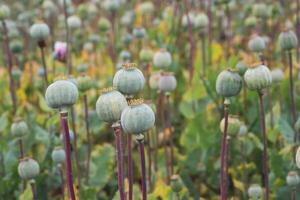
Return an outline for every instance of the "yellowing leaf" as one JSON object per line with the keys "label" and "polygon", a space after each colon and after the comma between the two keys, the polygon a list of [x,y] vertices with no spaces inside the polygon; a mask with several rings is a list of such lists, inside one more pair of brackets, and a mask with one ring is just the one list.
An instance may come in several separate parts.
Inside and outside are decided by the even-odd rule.
{"label": "yellowing leaf", "polygon": [[164,181],[165,180],[159,179],[156,184],[155,190],[154,190],[153,194],[157,197],[159,197],[163,199],[168,199],[170,194],[171,194],[171,187],[166,185]]}

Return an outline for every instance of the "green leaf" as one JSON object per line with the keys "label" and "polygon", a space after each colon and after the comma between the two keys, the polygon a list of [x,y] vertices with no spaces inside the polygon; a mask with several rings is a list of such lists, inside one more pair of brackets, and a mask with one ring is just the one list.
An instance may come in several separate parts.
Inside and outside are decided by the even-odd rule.
{"label": "green leaf", "polygon": [[33,196],[30,184],[28,183],[25,190],[24,191],[21,195],[20,194],[19,200],[26,200],[33,199]]}

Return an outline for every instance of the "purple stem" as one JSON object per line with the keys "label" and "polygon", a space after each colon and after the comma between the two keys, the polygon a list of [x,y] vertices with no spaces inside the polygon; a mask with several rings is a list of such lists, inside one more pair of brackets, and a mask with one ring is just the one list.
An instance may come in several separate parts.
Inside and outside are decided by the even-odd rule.
{"label": "purple stem", "polygon": [[148,148],[148,174],[149,188],[150,193],[153,189],[152,176],[152,151],[151,138],[150,136],[151,132],[150,130],[147,134]]}
{"label": "purple stem", "polygon": [[24,151],[22,138],[20,138],[18,139],[20,154],[20,158],[21,160],[24,156]]}
{"label": "purple stem", "polygon": [[67,6],[66,0],[63,0],[63,4],[64,20],[66,32],[66,36],[65,40],[66,38],[67,48],[67,57],[66,64],[68,69],[68,73],[71,74],[72,74],[71,56],[70,37],[70,33],[67,21],[68,17]]}
{"label": "purple stem", "polygon": [[132,151],[132,138],[131,134],[128,134],[127,137],[128,159],[127,157],[128,161],[127,159],[128,165],[128,185],[129,183],[128,194],[129,200],[132,200],[133,198],[133,168]]}
{"label": "purple stem", "polygon": [[62,199],[64,200],[64,180],[62,166],[60,165],[58,166],[61,179],[62,183],[61,185]]}
{"label": "purple stem", "polygon": [[116,152],[117,156],[118,174],[118,185],[119,189],[120,197],[121,200],[125,200],[124,183],[124,169],[123,164],[124,162],[123,157],[123,153],[122,136],[122,132],[120,124],[118,122],[118,124],[111,126],[113,127],[116,141]]}
{"label": "purple stem", "polygon": [[34,180],[30,181],[30,183],[32,191],[33,196],[33,200],[38,200],[36,189],[36,185]]}
{"label": "purple stem", "polygon": [[44,46],[40,46],[41,55],[43,68],[44,70],[44,76],[45,82],[47,87],[49,82],[48,79],[48,74],[47,67],[45,59],[45,55],[44,48],[45,48]]}
{"label": "purple stem", "polygon": [[170,99],[170,94],[166,94],[166,98],[167,106],[166,104],[167,114],[167,118],[168,128],[170,132],[170,144],[171,148],[170,155],[170,167],[171,173],[173,176],[174,172],[174,159],[175,161],[174,154],[174,145],[173,136],[171,120],[171,116]]}
{"label": "purple stem", "polygon": [[85,93],[83,97],[84,99],[84,105],[85,117],[86,129],[87,135],[88,147],[87,151],[88,151],[86,167],[86,183],[90,182],[89,181],[89,171],[90,165],[91,149],[92,148],[91,137],[89,127],[89,123],[88,114],[89,116],[88,109],[88,103],[87,96]]}
{"label": "purple stem", "polygon": [[293,188],[291,192],[291,200],[296,200],[297,198],[296,188]]}
{"label": "purple stem", "polygon": [[206,55],[205,40],[205,34],[203,33],[200,34],[201,41],[201,45],[202,59],[202,75],[204,79],[206,76]]}
{"label": "purple stem", "polygon": [[141,180],[142,188],[142,200],[147,200],[147,195],[146,178],[146,173],[145,158],[144,143],[144,139],[140,140],[138,140],[139,146],[140,155],[141,167],[142,176]]}
{"label": "purple stem", "polygon": [[264,181],[264,185],[266,190],[265,195],[265,200],[269,200],[269,188],[268,173],[269,175],[268,168],[268,156],[267,147],[268,149],[267,140],[266,126],[265,119],[264,101],[263,98],[263,92],[260,91],[258,92],[260,105],[261,117],[261,126],[262,130],[263,146],[263,167]]}
{"label": "purple stem", "polygon": [[60,114],[61,118],[61,122],[64,132],[64,141],[66,156],[66,172],[68,189],[69,193],[69,198],[70,196],[71,200],[76,200],[75,193],[73,185],[73,174],[72,170],[71,151],[71,147],[69,130],[68,123],[68,112],[64,111],[61,111]]}

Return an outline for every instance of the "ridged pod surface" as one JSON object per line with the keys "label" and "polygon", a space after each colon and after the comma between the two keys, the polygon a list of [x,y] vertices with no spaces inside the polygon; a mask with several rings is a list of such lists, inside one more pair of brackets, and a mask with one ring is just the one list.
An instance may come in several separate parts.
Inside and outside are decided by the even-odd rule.
{"label": "ridged pod surface", "polygon": [[20,177],[24,180],[31,180],[33,179],[39,174],[40,170],[39,164],[34,160],[32,158],[26,157],[21,160],[18,166],[18,172]]}
{"label": "ridged pod surface", "polygon": [[39,23],[32,25],[30,28],[30,36],[34,39],[38,41],[42,41],[46,39],[47,39],[47,36],[48,38],[50,34],[50,30],[47,24],[43,23]]}
{"label": "ridged pod surface", "polygon": [[222,71],[218,76],[216,82],[216,90],[218,94],[224,97],[231,97],[236,95],[241,91],[242,85],[242,79],[238,72],[230,69],[229,69]]}
{"label": "ridged pod surface", "polygon": [[154,66],[158,68],[162,68],[162,69],[170,67],[170,66],[172,63],[172,58],[170,53],[164,49],[162,49],[160,50],[154,54],[153,59]]}
{"label": "ridged pod surface", "polygon": [[258,36],[255,36],[251,38],[248,43],[248,47],[250,50],[250,51],[258,53],[263,51],[266,47],[266,45],[265,41],[262,37]]}
{"label": "ridged pod surface", "polygon": [[261,90],[270,86],[271,86],[272,82],[272,76],[270,71],[268,67],[264,65],[257,65],[251,68],[248,68],[244,75],[244,79],[248,88],[251,90]]}
{"label": "ridged pod surface", "polygon": [[[240,121],[238,118],[233,116],[229,116],[228,121],[228,131],[227,129],[228,134],[234,135],[238,134],[241,126],[241,122]],[[225,119],[223,118],[220,123],[220,129],[222,133],[224,133],[225,121]]]}
{"label": "ridged pod surface", "polygon": [[289,30],[287,31],[281,32],[279,36],[279,43],[282,50],[286,50],[288,51],[297,47],[298,43],[298,40],[296,35],[293,31]]}
{"label": "ridged pod surface", "polygon": [[21,119],[16,119],[14,123],[11,126],[11,134],[15,137],[22,137],[28,134],[29,133],[29,129],[27,123]]}
{"label": "ridged pod surface", "polygon": [[159,80],[158,85],[159,90],[165,92],[169,92],[173,91],[176,87],[177,85],[177,81],[175,77],[172,73],[162,73],[160,76]]}
{"label": "ridged pod surface", "polygon": [[66,157],[65,150],[63,148],[57,147],[52,151],[52,152],[51,156],[54,163],[57,164],[61,164],[65,162]]}
{"label": "ridged pod surface", "polygon": [[260,199],[262,196],[263,191],[261,187],[262,186],[256,185],[258,184],[254,184],[250,186],[248,190],[248,194],[250,198],[256,199]]}

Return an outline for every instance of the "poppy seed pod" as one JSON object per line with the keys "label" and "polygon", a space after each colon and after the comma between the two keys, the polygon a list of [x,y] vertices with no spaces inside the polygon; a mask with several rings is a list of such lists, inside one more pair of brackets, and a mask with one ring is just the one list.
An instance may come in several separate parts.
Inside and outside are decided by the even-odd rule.
{"label": "poppy seed pod", "polygon": [[299,170],[300,168],[300,147],[298,147],[296,154],[296,159],[295,157],[297,167],[298,167]]}
{"label": "poppy seed pod", "polygon": [[19,68],[15,67],[13,68],[11,74],[12,72],[12,77],[15,81],[19,81],[21,77],[22,73],[22,72]]}
{"label": "poppy seed pod", "polygon": [[66,156],[65,151],[64,149],[60,147],[56,147],[52,152],[51,156],[54,163],[57,164],[61,164],[65,162]]}
{"label": "poppy seed pod", "polygon": [[140,70],[135,67],[137,65],[134,63],[125,63],[127,64],[123,64],[123,68],[116,72],[116,73],[113,79],[113,86],[117,88],[121,93],[128,95],[132,95],[137,93],[143,89],[145,83],[145,79],[143,74]]}
{"label": "poppy seed pod", "polygon": [[30,28],[30,36],[34,39],[38,41],[38,42],[43,41],[47,39],[48,36],[49,38],[50,32],[48,25],[44,23],[38,23],[33,25]]}
{"label": "poppy seed pod", "polygon": [[69,17],[68,17],[67,21],[68,27],[72,29],[76,29],[81,27],[81,23],[82,23],[80,18],[78,16],[74,15]]}
{"label": "poppy seed pod", "polygon": [[244,75],[244,79],[248,88],[251,90],[261,90],[270,86],[271,86],[272,82],[272,76],[270,71],[267,66],[259,64],[260,65],[255,65],[250,68],[248,68]]}
{"label": "poppy seed pod", "polygon": [[252,9],[254,16],[261,18],[267,17],[268,15],[267,9],[267,5],[263,3],[258,3],[254,4]]}
{"label": "poppy seed pod", "polygon": [[248,45],[249,50],[253,52],[258,53],[262,52],[266,47],[265,41],[262,37],[258,36],[255,36],[253,37],[249,40]]}
{"label": "poppy seed pod", "polygon": [[83,76],[79,76],[76,81],[77,81],[77,87],[80,92],[85,92],[90,89],[91,89],[93,85],[93,81],[91,77],[87,75],[81,75]]}
{"label": "poppy seed pod", "polygon": [[182,16],[181,23],[184,28],[187,28],[189,24],[189,20],[192,26],[194,23],[195,18],[195,14],[191,12],[189,12],[189,13]]}
{"label": "poppy seed pod", "polygon": [[21,119],[23,118],[16,118],[14,121],[14,123],[12,123],[11,128],[11,134],[15,137],[22,137],[28,134],[29,133],[29,129],[27,123],[23,120]]}
{"label": "poppy seed pod", "polygon": [[143,2],[140,6],[140,10],[142,14],[147,15],[151,15],[153,12],[155,8],[154,7],[153,3],[150,1],[145,1],[147,2]]}
{"label": "poppy seed pod", "polygon": [[170,180],[170,184],[172,189],[175,193],[179,193],[182,189],[183,188],[183,184],[181,179],[179,175],[175,174],[171,176]]}
{"label": "poppy seed pod", "polygon": [[237,95],[240,91],[242,87],[242,81],[243,83],[241,76],[237,73],[239,72],[229,69],[225,69],[227,70],[223,70],[218,76],[216,82],[216,90],[218,94],[224,97],[231,97]]}
{"label": "poppy seed pod", "polygon": [[209,21],[209,20],[206,14],[204,13],[200,13],[196,15],[194,19],[194,27],[197,29],[204,30],[208,27]]}
{"label": "poppy seed pod", "polygon": [[111,28],[111,24],[109,20],[105,18],[104,19],[103,17],[99,19],[98,22],[98,26],[100,31],[102,32],[106,32]]}
{"label": "poppy seed pod", "polygon": [[139,58],[144,62],[150,62],[153,58],[153,53],[151,49],[142,49],[139,53]]}
{"label": "poppy seed pod", "polygon": [[120,6],[120,1],[118,0],[107,0],[103,1],[102,5],[104,9],[108,11],[113,12],[118,10]]}
{"label": "poppy seed pod", "polygon": [[236,64],[236,69],[237,69],[240,76],[243,76],[246,71],[248,67],[247,63],[246,65],[244,61],[241,61]]}
{"label": "poppy seed pod", "polygon": [[126,61],[131,59],[131,53],[128,51],[123,50],[122,52],[121,50],[120,56],[122,60]]}
{"label": "poppy seed pod", "polygon": [[60,80],[56,81],[47,87],[45,95],[46,101],[49,107],[56,109],[60,108],[60,109],[74,105],[77,101],[78,97],[78,90],[76,86],[72,83],[70,81],[64,80]]}
{"label": "poppy seed pod", "polygon": [[277,84],[279,84],[284,78],[284,72],[280,69],[279,68],[277,69],[271,70],[272,79],[272,83]]}
{"label": "poppy seed pod", "polygon": [[40,170],[39,164],[35,160],[31,159],[33,158],[25,157],[20,162],[18,166],[18,172],[20,177],[24,180],[31,180],[33,179],[39,174]]}
{"label": "poppy seed pod", "polygon": [[145,29],[142,27],[137,27],[135,28],[134,28],[132,33],[134,37],[138,39],[142,39],[145,38],[146,34],[147,34]]}
{"label": "poppy seed pod", "polygon": [[300,179],[296,171],[290,171],[287,176],[286,179],[287,185],[293,187],[297,186],[300,182]]}
{"label": "poppy seed pod", "polygon": [[279,41],[280,46],[282,50],[289,51],[297,47],[298,43],[298,40],[296,34],[291,30],[286,30],[288,31],[281,32],[278,39]]}
{"label": "poppy seed pod", "polygon": [[160,91],[165,92],[167,93],[172,91],[176,88],[177,84],[177,81],[173,73],[168,72],[164,72],[162,73],[161,73],[158,84],[158,87]]}
{"label": "poppy seed pod", "polygon": [[153,61],[155,67],[160,68],[166,68],[170,67],[170,66],[172,63],[172,58],[170,53],[165,49],[160,49],[159,51],[154,54]]}
{"label": "poppy seed pod", "polygon": [[262,196],[263,191],[261,187],[262,186],[260,186],[257,184],[253,184],[249,187],[248,192],[248,194],[250,198],[256,199],[260,199]]}
{"label": "poppy seed pod", "polygon": [[4,20],[8,18],[10,15],[10,8],[6,5],[2,4],[1,6],[0,4],[0,20]]}
{"label": "poppy seed pod", "polygon": [[243,136],[247,134],[248,133],[248,129],[246,125],[245,124],[241,124],[240,127],[238,134],[241,136]]}
{"label": "poppy seed pod", "polygon": [[13,52],[11,53],[17,54],[22,53],[23,47],[23,43],[21,41],[17,40],[12,40],[14,41],[10,42],[10,46],[9,44],[10,50]]}
{"label": "poppy seed pod", "polygon": [[88,68],[88,65],[86,64],[80,64],[77,68],[78,72],[83,73],[87,72]]}
{"label": "poppy seed pod", "polygon": [[153,111],[150,106],[149,106],[138,99],[139,100],[131,100],[130,105],[123,110],[121,117],[121,122],[123,129],[125,133],[136,134],[142,134],[148,131],[153,128],[155,121],[155,115]]}
{"label": "poppy seed pod", "polygon": [[122,37],[122,41],[125,45],[129,45],[132,41],[133,40],[133,36],[131,34],[127,34]]}
{"label": "poppy seed pod", "polygon": [[151,89],[156,90],[158,89],[158,84],[160,79],[161,73],[162,72],[155,72],[151,74],[149,80],[149,85]]}
{"label": "poppy seed pod", "polygon": [[128,106],[127,103],[126,99],[120,92],[116,91],[111,88],[103,90],[103,91],[102,95],[100,95],[96,103],[96,110],[99,118],[103,121],[110,123],[114,123],[120,120],[121,115],[123,110]]}
{"label": "poppy seed pod", "polygon": [[257,18],[254,16],[250,16],[246,18],[245,21],[245,25],[248,27],[255,27],[257,23]]}
{"label": "poppy seed pod", "polygon": [[[233,116],[229,116],[228,119],[228,128],[227,130],[228,134],[234,135],[238,134],[241,126],[241,122],[240,121],[237,117]],[[224,133],[225,121],[225,119],[223,118],[220,123],[220,129],[222,133]]]}

